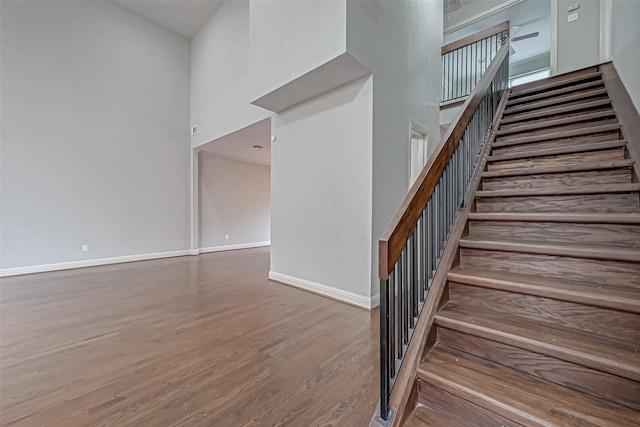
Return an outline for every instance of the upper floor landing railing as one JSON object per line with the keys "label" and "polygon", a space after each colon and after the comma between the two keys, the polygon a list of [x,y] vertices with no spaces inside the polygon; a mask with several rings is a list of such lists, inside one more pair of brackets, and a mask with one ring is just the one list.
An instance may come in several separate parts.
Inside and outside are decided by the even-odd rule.
{"label": "upper floor landing railing", "polygon": [[442,98],[441,106],[452,104],[462,101],[470,94],[500,48],[509,36],[509,20],[493,27],[443,46],[441,50],[442,56]]}

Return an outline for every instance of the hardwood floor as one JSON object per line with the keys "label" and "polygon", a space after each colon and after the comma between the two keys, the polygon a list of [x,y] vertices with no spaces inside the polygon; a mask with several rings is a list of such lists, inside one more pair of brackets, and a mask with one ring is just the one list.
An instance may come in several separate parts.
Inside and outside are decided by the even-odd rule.
{"label": "hardwood floor", "polygon": [[269,248],[262,248],[99,267],[2,279],[0,294],[0,419],[2,426],[225,426],[367,426],[378,400],[378,316],[374,314],[268,280]]}

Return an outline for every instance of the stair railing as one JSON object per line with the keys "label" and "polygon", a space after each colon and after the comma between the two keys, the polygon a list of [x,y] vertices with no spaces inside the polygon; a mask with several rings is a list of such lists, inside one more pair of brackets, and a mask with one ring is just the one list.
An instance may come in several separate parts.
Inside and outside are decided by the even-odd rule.
{"label": "stair railing", "polygon": [[443,77],[441,106],[458,103],[469,95],[504,42],[509,36],[510,23],[507,21],[483,31],[445,45],[441,48],[442,60],[442,73]]}
{"label": "stair railing", "polygon": [[375,418],[387,426],[391,417],[390,397],[416,325],[432,286],[444,248],[458,213],[462,206],[481,152],[488,138],[500,100],[508,88],[509,68],[509,42],[507,38],[484,74],[469,96],[455,120],[418,177],[399,209],[391,220],[379,241],[380,321],[380,413]]}

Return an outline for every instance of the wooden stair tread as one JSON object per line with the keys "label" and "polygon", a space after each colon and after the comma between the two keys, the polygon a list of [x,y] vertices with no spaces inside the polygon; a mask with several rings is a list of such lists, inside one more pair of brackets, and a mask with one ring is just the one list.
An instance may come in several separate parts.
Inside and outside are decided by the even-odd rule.
{"label": "wooden stair tread", "polygon": [[431,427],[435,426],[450,427],[464,427],[459,424],[431,409],[419,403],[407,419],[403,425],[403,427]]}
{"label": "wooden stair tread", "polygon": [[579,246],[574,243],[549,243],[549,242],[494,240],[478,239],[470,237],[459,240],[459,246],[463,248],[524,253],[541,255],[558,256],[604,260],[631,262],[640,262],[640,242],[638,242],[638,247],[632,248],[628,247],[597,245]]}
{"label": "wooden stair tread", "polygon": [[622,160],[591,162],[586,162],[564,165],[522,167],[516,168],[495,170],[493,171],[485,171],[481,174],[483,178],[494,178],[518,176],[535,175],[558,173],[563,173],[580,172],[624,168],[630,168],[634,164],[633,160],[627,159]]}
{"label": "wooden stair tread", "polygon": [[588,126],[578,129],[574,129],[566,131],[552,132],[546,134],[524,137],[500,140],[495,142],[492,146],[492,148],[498,148],[508,146],[518,145],[544,141],[570,138],[620,130],[621,125],[618,123],[604,125]]}
{"label": "wooden stair tread", "polygon": [[507,104],[507,107],[537,100],[551,97],[571,92],[575,92],[581,90],[598,86],[603,86],[604,84],[602,78],[582,83],[561,87],[557,89],[549,90],[531,94],[526,94],[510,98]]}
{"label": "wooden stair tread", "polygon": [[517,371],[442,345],[437,343],[417,370],[417,377],[477,405],[523,425],[530,426],[564,427],[569,425],[578,426],[635,426],[640,420],[640,412],[610,403]]}
{"label": "wooden stair tread", "polygon": [[627,142],[626,140],[614,140],[616,141],[599,142],[553,148],[549,148],[529,150],[524,150],[516,152],[497,155],[492,155],[488,156],[487,161],[492,162],[525,159],[536,157],[542,157],[589,152],[611,149],[622,148],[626,146]]}
{"label": "wooden stair tread", "polygon": [[510,117],[503,117],[499,125],[506,125],[523,121],[544,117],[569,113],[573,113],[582,110],[606,106],[611,104],[610,99],[600,99],[582,103],[579,105],[575,105],[556,107],[538,111],[513,115]]}
{"label": "wooden stair tread", "polygon": [[569,117],[533,123],[499,130],[497,132],[498,137],[511,134],[520,133],[548,128],[554,126],[570,124],[608,117],[615,117],[615,113],[612,109],[605,111],[600,111],[586,114],[576,117]]}
{"label": "wooden stair tread", "polygon": [[640,192],[640,183],[630,183],[628,184],[608,184],[581,186],[551,187],[547,188],[539,188],[500,190],[482,190],[476,192],[476,198],[505,197],[547,196],[562,195],[580,195],[621,193]]}
{"label": "wooden stair tread", "polygon": [[504,112],[505,115],[510,115],[525,111],[533,110],[580,100],[586,99],[597,96],[607,95],[607,92],[605,88],[594,89],[583,91],[583,92],[564,95],[540,101],[533,102],[513,107],[507,107]]}
{"label": "wooden stair tread", "polygon": [[591,79],[596,79],[601,77],[601,72],[598,70],[589,72],[577,74],[568,78],[563,76],[551,77],[549,82],[537,82],[533,87],[521,88],[517,86],[513,87],[510,93],[510,98],[514,98],[528,95],[529,94],[537,92],[544,91],[561,86],[568,85],[578,82]]}
{"label": "wooden stair tread", "polygon": [[542,297],[612,309],[626,311],[640,314],[640,293],[615,287],[603,285],[596,285],[569,280],[537,276],[513,272],[493,270],[484,268],[463,266],[459,266],[448,273],[448,280],[457,283]]}
{"label": "wooden stair tread", "polygon": [[565,327],[489,311],[485,308],[471,307],[464,307],[454,301],[451,301],[435,315],[435,323],[439,326],[520,348],[616,375],[636,381],[640,381],[640,343],[633,343]]}
{"label": "wooden stair tread", "polygon": [[482,213],[473,212],[469,213],[469,220],[488,221],[503,221],[526,222],[548,222],[571,223],[587,223],[610,224],[640,224],[640,214],[618,214],[576,213]]}

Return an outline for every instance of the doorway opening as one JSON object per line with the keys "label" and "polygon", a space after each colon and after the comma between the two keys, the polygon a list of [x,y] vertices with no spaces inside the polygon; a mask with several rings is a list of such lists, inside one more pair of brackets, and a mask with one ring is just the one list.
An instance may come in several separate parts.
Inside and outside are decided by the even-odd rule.
{"label": "doorway opening", "polygon": [[409,188],[412,186],[429,158],[428,139],[428,132],[414,123],[411,123],[410,152],[410,165],[409,184]]}

